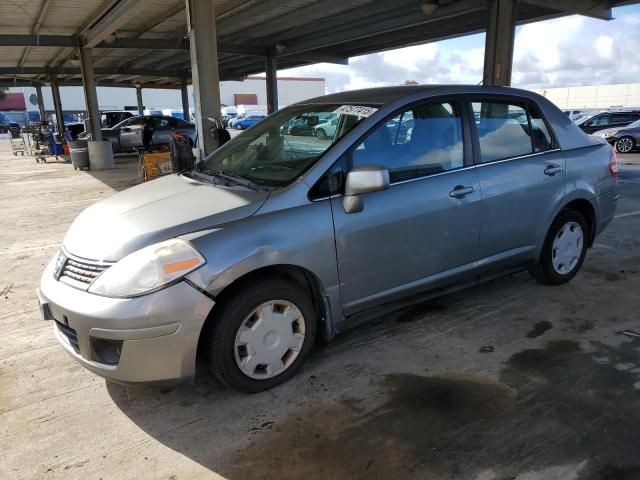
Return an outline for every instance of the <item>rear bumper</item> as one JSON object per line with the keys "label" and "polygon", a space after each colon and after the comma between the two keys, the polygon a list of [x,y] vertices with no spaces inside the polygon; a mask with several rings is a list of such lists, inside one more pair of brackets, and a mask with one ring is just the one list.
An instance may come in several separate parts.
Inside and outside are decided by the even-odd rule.
{"label": "rear bumper", "polygon": [[203,325],[214,303],[210,298],[183,282],[150,294],[130,299],[118,299],[99,296],[76,289],[54,279],[51,263],[44,272],[38,292],[39,301],[44,317],[52,320],[54,335],[67,353],[92,372],[118,383],[138,383],[157,384],[176,383],[193,377],[195,373],[195,362],[198,340]]}

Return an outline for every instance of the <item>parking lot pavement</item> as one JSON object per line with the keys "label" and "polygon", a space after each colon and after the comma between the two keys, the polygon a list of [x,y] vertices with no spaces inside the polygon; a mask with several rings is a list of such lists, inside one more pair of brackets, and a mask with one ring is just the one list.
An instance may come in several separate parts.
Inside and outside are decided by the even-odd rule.
{"label": "parking lot pavement", "polygon": [[539,286],[525,274],[517,274],[392,315],[319,346],[297,377],[274,390],[248,397],[220,387],[201,369],[196,386],[168,390],[124,387],[108,383],[77,365],[55,342],[51,324],[41,320],[34,292],[43,268],[56,251],[72,219],[87,205],[135,182],[135,161],[120,158],[118,169],[105,172],[76,172],[67,164],[37,164],[31,158],[11,156],[7,142],[0,144],[0,479],[103,479],[298,478],[561,479],[586,480],[636,478],[640,473],[640,339],[615,333],[623,329],[640,330],[640,155],[622,155],[621,198],[617,217],[589,252],[581,273],[569,284],[558,287]]}

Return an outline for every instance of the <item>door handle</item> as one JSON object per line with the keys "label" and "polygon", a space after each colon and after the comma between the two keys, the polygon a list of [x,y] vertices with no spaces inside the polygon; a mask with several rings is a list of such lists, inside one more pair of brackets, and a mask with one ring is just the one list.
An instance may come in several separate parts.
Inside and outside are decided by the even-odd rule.
{"label": "door handle", "polygon": [[462,185],[459,185],[449,192],[450,197],[459,199],[474,192],[474,188],[472,187],[466,187]]}
{"label": "door handle", "polygon": [[549,176],[553,176],[557,173],[558,173],[562,172],[563,168],[559,166],[555,165],[549,165],[544,169],[544,174]]}

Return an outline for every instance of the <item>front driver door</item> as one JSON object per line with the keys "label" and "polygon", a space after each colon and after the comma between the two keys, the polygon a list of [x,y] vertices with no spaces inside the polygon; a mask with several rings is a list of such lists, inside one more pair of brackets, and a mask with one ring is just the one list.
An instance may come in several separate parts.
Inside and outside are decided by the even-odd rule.
{"label": "front driver door", "polygon": [[[361,195],[365,209],[356,213],[345,213],[340,195],[332,199],[332,204],[343,310],[346,315],[432,287],[446,285],[471,273],[478,257],[479,215],[480,190],[475,169],[472,164],[468,129],[464,128],[462,110],[456,101],[417,104],[384,121],[372,130],[349,154],[352,165],[379,164],[389,169],[391,181],[390,189]],[[402,134],[398,131],[409,118],[414,122],[411,131]]]}

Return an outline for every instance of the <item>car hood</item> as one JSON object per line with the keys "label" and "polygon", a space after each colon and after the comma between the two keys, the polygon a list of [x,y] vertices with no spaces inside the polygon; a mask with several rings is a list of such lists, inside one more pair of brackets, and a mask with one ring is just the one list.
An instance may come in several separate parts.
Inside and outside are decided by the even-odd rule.
{"label": "car hood", "polygon": [[74,255],[89,259],[115,261],[143,247],[166,239],[245,218],[255,213],[269,196],[269,191],[253,191],[229,188],[198,182],[181,175],[170,175],[122,191],[85,209],[73,222],[63,241],[64,249]]}

